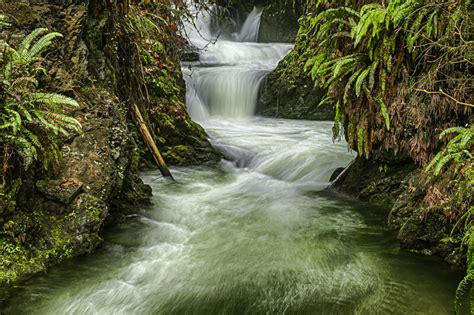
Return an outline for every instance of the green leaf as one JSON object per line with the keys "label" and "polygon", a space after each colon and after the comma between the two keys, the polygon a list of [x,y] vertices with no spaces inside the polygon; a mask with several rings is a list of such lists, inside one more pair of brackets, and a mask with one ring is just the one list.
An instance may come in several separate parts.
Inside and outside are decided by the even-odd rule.
{"label": "green leaf", "polygon": [[390,121],[389,116],[386,105],[385,104],[383,100],[379,97],[375,97],[375,99],[379,107],[381,114],[384,119],[387,130],[390,130]]}

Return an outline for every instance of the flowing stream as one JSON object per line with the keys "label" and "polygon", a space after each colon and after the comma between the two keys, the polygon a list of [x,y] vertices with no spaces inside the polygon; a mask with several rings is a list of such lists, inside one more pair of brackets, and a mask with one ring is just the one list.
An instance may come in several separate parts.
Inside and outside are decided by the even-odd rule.
{"label": "flowing stream", "polygon": [[206,167],[174,168],[175,182],[165,180],[155,171],[143,174],[144,180],[153,187],[153,206],[144,209],[135,217],[105,233],[105,242],[93,255],[53,268],[46,274],[35,277],[10,292],[10,298],[1,304],[5,314],[451,314],[454,291],[460,276],[436,259],[412,255],[399,250],[393,233],[384,228],[387,209],[374,207],[323,191],[334,168],[346,165],[354,157],[343,143],[332,143],[331,122],[296,121],[253,117],[260,84],[266,75],[290,49],[291,45],[248,42],[257,38],[260,12],[254,9],[240,31],[209,45],[207,40],[215,36],[206,23],[209,16],[202,15],[199,31],[189,29],[189,34],[194,45],[206,48],[198,62],[182,65],[187,85],[187,105],[192,116],[204,126],[216,147],[224,153],[226,159],[218,166]]}

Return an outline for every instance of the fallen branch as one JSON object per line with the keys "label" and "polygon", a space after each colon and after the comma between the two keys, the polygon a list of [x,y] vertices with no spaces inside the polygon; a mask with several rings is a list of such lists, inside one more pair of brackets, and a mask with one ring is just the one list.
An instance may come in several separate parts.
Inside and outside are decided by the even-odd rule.
{"label": "fallen branch", "polygon": [[143,118],[137,105],[133,103],[133,110],[140,127],[140,131],[144,139],[151,151],[154,159],[161,173],[164,177],[168,177],[174,180],[174,179],[159,150],[155,143],[151,134]]}

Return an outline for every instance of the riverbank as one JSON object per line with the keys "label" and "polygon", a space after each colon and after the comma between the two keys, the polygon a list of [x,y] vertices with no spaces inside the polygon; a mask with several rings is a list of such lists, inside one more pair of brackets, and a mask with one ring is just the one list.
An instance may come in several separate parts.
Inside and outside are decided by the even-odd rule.
{"label": "riverbank", "polygon": [[82,124],[82,132],[61,139],[62,159],[56,167],[44,170],[36,163],[13,179],[13,185],[2,185],[0,208],[0,285],[16,283],[51,266],[81,255],[89,254],[102,242],[101,231],[106,223],[118,220],[136,211],[137,206],[150,203],[151,191],[138,176],[139,168],[153,166],[152,156],[141,136],[132,108],[138,106],[158,147],[169,165],[187,165],[199,163],[214,163],[220,159],[219,153],[212,148],[203,129],[189,118],[184,105],[184,85],[179,63],[181,50],[186,42],[176,34],[177,17],[172,15],[169,7],[163,4],[161,18],[156,18],[152,13],[156,8],[114,6],[106,1],[83,2],[58,4],[54,1],[37,1],[30,3],[7,1],[0,3],[0,10],[9,25],[1,27],[1,35],[14,47],[18,47],[21,40],[33,30],[42,27],[62,33],[62,38],[56,39],[46,56],[36,63],[44,68],[44,75],[39,75],[39,88],[69,96],[77,100],[79,108],[67,113]]}

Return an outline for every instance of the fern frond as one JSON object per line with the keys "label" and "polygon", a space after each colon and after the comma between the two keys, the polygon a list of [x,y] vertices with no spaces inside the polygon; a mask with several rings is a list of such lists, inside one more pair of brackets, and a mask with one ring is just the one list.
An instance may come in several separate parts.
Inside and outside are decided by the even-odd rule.
{"label": "fern frond", "polygon": [[390,120],[387,108],[383,100],[379,97],[374,97],[375,100],[379,106],[380,112],[384,120],[387,130],[390,130]]}
{"label": "fern frond", "polygon": [[55,38],[59,37],[63,37],[63,35],[57,32],[53,32],[45,35],[38,40],[31,48],[27,53],[27,60],[30,60],[38,56],[41,52],[52,44],[52,40]]}
{"label": "fern frond", "polygon": [[365,129],[363,128],[358,128],[357,133],[357,146],[359,155],[362,156],[364,153],[364,147],[365,133]]}
{"label": "fern frond", "polygon": [[449,163],[454,158],[453,154],[449,154],[445,155],[436,163],[433,173],[436,176],[438,176],[445,165]]}
{"label": "fern frond", "polygon": [[348,80],[345,87],[344,92],[343,100],[343,104],[347,103],[350,93],[352,86],[352,85],[359,75],[363,70],[363,68],[361,68],[354,72]]}
{"label": "fern frond", "polygon": [[25,58],[26,54],[30,51],[30,47],[34,39],[40,35],[48,31],[48,29],[46,28],[37,28],[24,38],[22,42],[18,51],[20,57]]}
{"label": "fern frond", "polygon": [[363,70],[359,76],[358,76],[355,87],[356,96],[359,97],[361,92],[362,86],[366,78],[369,74],[371,69],[369,68],[371,67],[367,67],[364,71]]}
{"label": "fern frond", "polygon": [[463,132],[467,129],[463,127],[451,127],[444,130],[444,131],[440,133],[439,138],[440,139],[444,138],[446,135],[456,133],[458,134]]}
{"label": "fern frond", "polygon": [[52,93],[34,92],[36,93],[31,93],[30,96],[32,101],[42,103],[46,105],[51,105],[55,104],[60,105],[69,105],[75,107],[79,107],[79,103],[75,100],[69,97],[59,94]]}

